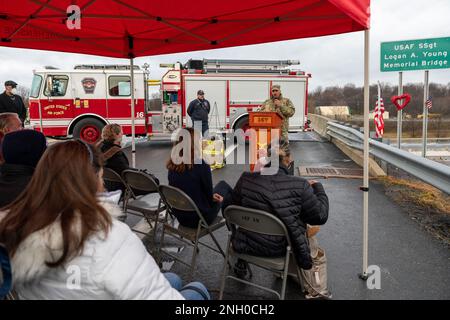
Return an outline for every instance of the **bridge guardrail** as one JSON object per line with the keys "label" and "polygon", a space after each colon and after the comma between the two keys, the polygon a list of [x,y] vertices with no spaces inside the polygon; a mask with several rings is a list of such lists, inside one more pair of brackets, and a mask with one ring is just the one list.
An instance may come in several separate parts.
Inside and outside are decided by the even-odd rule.
{"label": "bridge guardrail", "polygon": [[[450,167],[432,160],[421,157],[403,150],[400,150],[394,147],[369,138],[369,151],[371,155],[405,171],[415,177],[441,190],[450,195]],[[331,137],[339,140],[349,146],[363,151],[363,134],[358,130],[333,122],[327,122],[327,134]]]}

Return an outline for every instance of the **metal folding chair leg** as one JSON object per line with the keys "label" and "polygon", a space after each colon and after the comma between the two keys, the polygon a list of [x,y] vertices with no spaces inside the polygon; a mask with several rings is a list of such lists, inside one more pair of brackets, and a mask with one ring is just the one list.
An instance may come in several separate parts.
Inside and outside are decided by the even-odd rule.
{"label": "metal folding chair leg", "polygon": [[196,237],[193,249],[193,253],[191,262],[191,266],[187,282],[191,282],[195,271],[196,261],[196,260],[198,253],[199,235],[201,230],[201,226],[200,223],[197,229]]}
{"label": "metal folding chair leg", "polygon": [[280,299],[283,300],[285,299],[285,295],[287,279],[288,274],[289,264],[290,248],[288,248],[286,255],[285,266],[283,272],[282,286],[281,290]]}
{"label": "metal folding chair leg", "polygon": [[161,267],[162,259],[162,248],[164,245],[165,226],[165,223],[163,223],[162,230],[161,238],[160,240],[157,257],[157,262]]}
{"label": "metal folding chair leg", "polygon": [[222,255],[224,257],[225,257],[225,253],[221,247],[217,240],[212,232],[209,232],[209,234],[216,245],[218,249]]}
{"label": "metal folding chair leg", "polygon": [[229,272],[230,267],[229,256],[230,249],[231,243],[231,233],[228,238],[226,253],[223,267],[222,272],[221,283],[219,295],[219,300],[221,300],[223,299],[223,295],[225,288],[227,276]]}

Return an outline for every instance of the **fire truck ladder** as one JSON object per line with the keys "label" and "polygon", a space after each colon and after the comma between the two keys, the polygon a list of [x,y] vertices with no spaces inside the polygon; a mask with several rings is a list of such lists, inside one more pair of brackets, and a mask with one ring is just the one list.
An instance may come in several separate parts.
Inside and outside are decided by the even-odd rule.
{"label": "fire truck ladder", "polygon": [[[77,65],[73,68],[76,70],[129,70],[131,69],[129,65],[112,65],[94,64],[90,65],[86,64],[82,65]],[[136,70],[140,70],[140,66],[134,66],[133,69]]]}
{"label": "fire truck ladder", "polygon": [[[217,102],[214,102],[214,106],[213,106],[209,120],[209,125],[210,129],[213,128],[216,130],[216,131],[220,129],[219,115],[218,111]],[[214,127],[213,125],[214,122]]]}

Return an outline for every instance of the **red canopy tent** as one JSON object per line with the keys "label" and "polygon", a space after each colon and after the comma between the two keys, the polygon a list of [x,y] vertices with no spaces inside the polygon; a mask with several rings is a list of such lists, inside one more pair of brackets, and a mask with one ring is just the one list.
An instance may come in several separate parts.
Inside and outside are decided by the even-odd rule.
{"label": "red canopy tent", "polygon": [[[0,46],[89,54],[121,58],[129,58],[132,66],[134,57],[170,53],[211,49],[276,41],[320,36],[365,30],[365,99],[364,190],[368,190],[368,55],[370,0],[237,0],[217,1],[197,0],[190,3],[182,0],[162,1],[135,0],[131,1],[114,0],[0,0]],[[367,228],[368,192],[364,192],[364,234],[363,275],[367,269]],[[132,144],[133,162],[135,157],[134,130],[134,90],[132,90],[131,107],[133,134]],[[81,16],[77,19],[78,7]]]}
{"label": "red canopy tent", "polygon": [[[113,0],[20,0],[14,1],[0,0],[0,41],[3,46],[82,53],[122,58],[126,58],[187,51],[201,50],[327,35],[364,30],[369,27],[369,0],[306,0],[282,1],[278,0],[214,1],[198,0],[188,3],[179,0],[161,1],[135,0],[131,1]],[[69,29],[66,25],[68,6],[75,4],[81,9],[81,22],[80,29]]]}

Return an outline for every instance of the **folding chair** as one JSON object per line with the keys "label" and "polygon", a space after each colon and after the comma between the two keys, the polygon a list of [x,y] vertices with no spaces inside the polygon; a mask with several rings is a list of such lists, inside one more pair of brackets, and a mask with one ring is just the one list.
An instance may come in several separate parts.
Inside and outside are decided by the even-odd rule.
{"label": "folding chair", "polygon": [[[168,209],[169,215],[174,209],[191,212],[195,212],[199,218],[199,222],[197,228],[191,228],[179,225],[178,228],[167,222],[168,216],[166,214],[166,220],[163,226],[159,250],[159,259],[161,259],[163,253],[182,263],[190,267],[190,271],[188,281],[191,281],[194,273],[198,251],[198,245],[200,244],[220,254],[225,258],[225,254],[213,233],[215,231],[225,226],[225,219],[219,216],[209,226],[197,206],[189,196],[180,189],[171,186],[159,185],[162,200]],[[192,256],[191,263],[187,263],[176,256],[168,252],[163,249],[164,243],[164,237],[166,233],[176,239],[186,244],[194,247]],[[206,235],[210,235],[217,248],[212,247],[206,243],[198,241]]]}
{"label": "folding chair", "polygon": [[[108,183],[117,185],[118,189],[124,190],[121,196],[122,205],[124,211],[125,209],[125,198],[132,192],[127,184],[118,173],[117,173],[113,170],[109,168],[104,167],[103,170],[103,178],[106,188]],[[107,189],[111,192],[112,190]]]}
{"label": "folding chair", "polygon": [[[232,231],[229,234],[225,262],[229,261],[230,257],[241,259],[248,263],[267,270],[281,276],[282,280],[281,293],[269,288],[256,284],[252,282],[229,275],[229,263],[224,263],[222,275],[219,299],[222,300],[226,279],[229,278],[259,288],[259,289],[271,292],[277,295],[279,299],[284,300],[285,297],[286,285],[289,267],[289,259],[292,253],[291,249],[292,247],[288,232],[283,222],[272,214],[259,210],[233,205],[227,207],[224,213],[225,219],[231,230],[235,229],[235,233],[239,228],[264,235],[283,236],[287,239],[286,253],[285,257],[262,257],[245,254],[241,254],[234,251],[231,243]],[[298,278],[301,279],[298,268],[296,268]]]}
{"label": "folding chair", "polygon": [[[159,218],[159,214],[165,210],[165,206],[162,206],[161,198],[159,195],[159,190],[158,185],[152,176],[143,172],[134,170],[123,170],[122,175],[123,179],[128,187],[128,191],[124,199],[124,210],[127,215],[129,209],[130,210],[140,213],[138,214],[131,212],[129,213],[145,218],[150,227],[153,229],[153,243],[155,245],[157,225],[159,221],[163,221]],[[139,230],[132,229],[135,232],[146,235],[146,233]],[[139,191],[146,194],[135,196],[136,191]],[[154,223],[154,227],[152,224],[152,219]]]}

